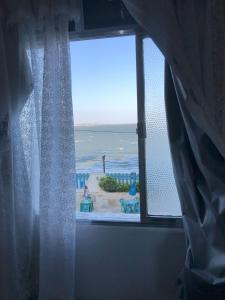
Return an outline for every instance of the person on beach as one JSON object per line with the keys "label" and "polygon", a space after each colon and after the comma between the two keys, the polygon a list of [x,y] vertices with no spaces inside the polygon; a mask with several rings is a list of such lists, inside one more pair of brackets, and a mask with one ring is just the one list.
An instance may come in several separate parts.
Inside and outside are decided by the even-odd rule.
{"label": "person on beach", "polygon": [[86,198],[90,197],[90,193],[88,188],[86,184],[85,186],[84,191],[84,198]]}

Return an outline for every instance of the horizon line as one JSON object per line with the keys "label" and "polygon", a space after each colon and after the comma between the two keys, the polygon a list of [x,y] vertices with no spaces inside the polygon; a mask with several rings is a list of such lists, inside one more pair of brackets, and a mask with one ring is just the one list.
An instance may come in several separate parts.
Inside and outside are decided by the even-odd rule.
{"label": "horizon line", "polygon": [[103,126],[108,125],[137,125],[137,123],[136,122],[130,123],[131,122],[127,123],[80,123],[78,124],[74,123],[75,128],[77,126],[100,126],[105,125]]}

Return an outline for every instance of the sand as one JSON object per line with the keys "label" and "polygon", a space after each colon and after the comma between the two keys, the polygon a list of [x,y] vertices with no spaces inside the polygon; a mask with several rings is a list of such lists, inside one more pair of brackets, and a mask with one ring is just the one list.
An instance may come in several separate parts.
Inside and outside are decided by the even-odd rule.
{"label": "sand", "polygon": [[[95,173],[91,174],[87,183],[87,185],[94,203],[94,212],[111,213],[120,213],[121,211],[121,206],[119,201],[121,198],[128,199],[132,199],[135,197],[131,196],[130,196],[128,192],[123,192],[111,193],[103,191],[99,186],[99,179],[105,174],[99,173]],[[76,193],[76,201],[77,211],[81,210],[80,209],[80,202],[82,201],[83,197],[83,190],[79,189]],[[137,193],[136,197],[139,197],[139,193]]]}

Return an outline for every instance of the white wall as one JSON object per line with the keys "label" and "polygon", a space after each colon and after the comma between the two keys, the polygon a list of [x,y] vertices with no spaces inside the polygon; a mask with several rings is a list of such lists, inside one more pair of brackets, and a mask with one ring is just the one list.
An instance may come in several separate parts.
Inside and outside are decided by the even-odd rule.
{"label": "white wall", "polygon": [[77,300],[176,300],[176,280],[184,262],[185,248],[183,231],[179,229],[156,228],[124,225],[123,226],[107,225],[93,225],[86,223],[79,223],[77,229],[77,250],[76,254],[77,260],[76,270],[77,296]]}

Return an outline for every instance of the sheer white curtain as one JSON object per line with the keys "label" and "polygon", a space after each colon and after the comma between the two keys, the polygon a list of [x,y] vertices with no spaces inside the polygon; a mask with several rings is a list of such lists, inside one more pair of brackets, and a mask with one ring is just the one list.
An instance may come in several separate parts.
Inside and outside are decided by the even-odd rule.
{"label": "sheer white curtain", "polygon": [[0,261],[1,265],[0,276],[0,289],[2,299],[39,299],[43,300],[48,299],[67,300],[74,299],[75,239],[75,164],[74,127],[72,104],[69,43],[68,32],[68,23],[71,18],[77,18],[76,1],[30,1],[8,1],[1,5],[0,49],[1,55],[0,64],[4,71],[1,75],[1,105],[3,109],[0,115],[0,198]]}

